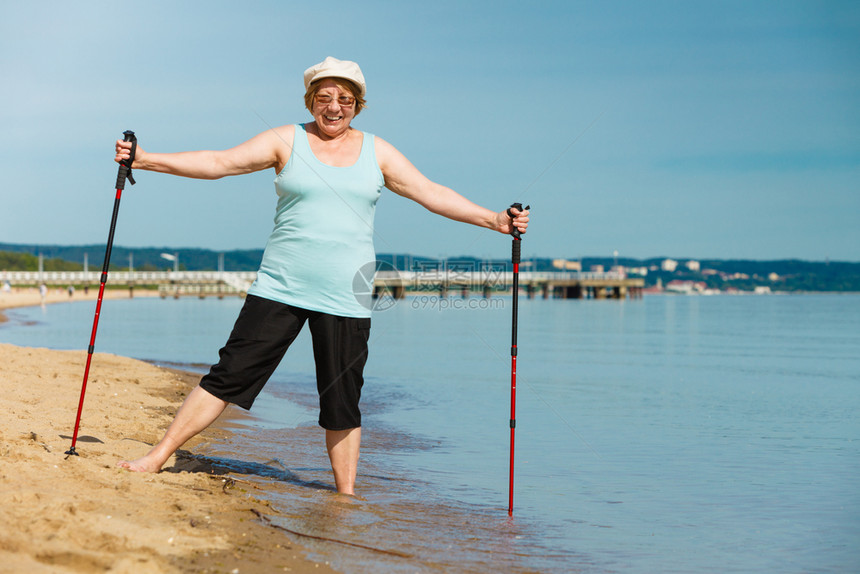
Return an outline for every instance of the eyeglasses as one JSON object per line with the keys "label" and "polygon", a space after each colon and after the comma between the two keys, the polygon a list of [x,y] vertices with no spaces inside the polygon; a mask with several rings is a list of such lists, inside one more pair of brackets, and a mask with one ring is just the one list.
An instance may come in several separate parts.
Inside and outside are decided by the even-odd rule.
{"label": "eyeglasses", "polygon": [[331,95],[323,94],[315,94],[315,101],[320,104],[325,105],[330,105],[334,100],[339,106],[346,107],[351,106],[355,103],[355,98],[348,96],[341,96],[335,99]]}

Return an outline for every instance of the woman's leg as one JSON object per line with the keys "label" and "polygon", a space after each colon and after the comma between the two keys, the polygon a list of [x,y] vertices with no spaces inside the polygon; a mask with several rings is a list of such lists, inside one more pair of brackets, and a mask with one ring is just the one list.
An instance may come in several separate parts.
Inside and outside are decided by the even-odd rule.
{"label": "woman's leg", "polygon": [[337,491],[346,494],[354,494],[361,439],[361,416],[359,404],[363,382],[363,369],[367,359],[370,319],[338,317],[317,312],[308,319],[312,335],[320,406],[319,424],[326,430],[326,444],[334,475]]}
{"label": "woman's leg", "polygon": [[360,450],[361,434],[361,427],[339,431],[326,430],[326,444],[334,475],[336,487],[339,493],[353,495]]}
{"label": "woman's leg", "polygon": [[143,472],[158,472],[170,457],[188,440],[206,428],[217,419],[224,410],[228,403],[214,396],[199,386],[194,388],[184,402],[162,440],[151,449],[145,456],[133,461],[119,461],[118,466],[132,471]]}
{"label": "woman's leg", "polygon": [[214,422],[230,402],[248,410],[306,321],[304,315],[288,305],[248,295],[226,345],[219,352],[219,361],[188,396],[162,440],[143,457],[133,461],[120,461],[118,465],[129,470],[156,473],[180,446]]}

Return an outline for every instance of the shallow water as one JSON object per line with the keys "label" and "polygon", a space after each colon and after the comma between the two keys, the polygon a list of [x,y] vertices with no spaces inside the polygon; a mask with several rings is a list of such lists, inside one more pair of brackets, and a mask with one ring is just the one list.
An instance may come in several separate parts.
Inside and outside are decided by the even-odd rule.
{"label": "shallow water", "polygon": [[[253,410],[254,419],[228,443],[211,444],[201,452],[245,479],[265,484],[288,529],[335,540],[302,540],[350,572],[761,572],[843,572],[860,570],[860,456],[860,328],[860,295],[650,297],[637,301],[520,301],[515,504],[514,519],[507,519],[510,374],[510,300],[410,298],[374,315],[363,402],[363,446],[358,485],[361,500],[347,501],[332,492],[330,471],[316,417],[312,354],[306,333],[300,337]],[[240,306],[240,300],[141,300],[104,302],[96,350],[163,362],[207,364],[215,360]],[[0,340],[21,345],[83,349],[88,343],[94,304],[78,303],[6,312],[11,321],[0,327]]]}

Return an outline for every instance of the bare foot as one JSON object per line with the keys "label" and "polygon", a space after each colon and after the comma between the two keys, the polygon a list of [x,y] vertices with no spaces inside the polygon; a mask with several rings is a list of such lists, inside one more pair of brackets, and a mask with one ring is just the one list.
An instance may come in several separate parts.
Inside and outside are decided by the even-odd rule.
{"label": "bare foot", "polygon": [[351,494],[340,492],[334,492],[335,496],[338,503],[353,505],[357,505],[367,501],[366,499],[360,496],[353,493]]}
{"label": "bare foot", "polygon": [[158,473],[161,469],[162,465],[152,460],[147,456],[145,456],[133,461],[119,461],[116,466],[130,471],[137,472]]}

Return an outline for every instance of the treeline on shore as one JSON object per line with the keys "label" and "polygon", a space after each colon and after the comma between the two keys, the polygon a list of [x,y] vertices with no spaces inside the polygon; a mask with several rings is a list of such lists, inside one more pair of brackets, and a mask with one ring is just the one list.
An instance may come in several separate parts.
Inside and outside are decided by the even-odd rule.
{"label": "treeline on shore", "polygon": [[[601,257],[584,257],[576,260],[582,270],[622,268],[630,275],[644,277],[647,286],[681,280],[701,282],[711,289],[738,289],[747,292],[765,284],[775,291],[801,292],[807,291],[860,292],[860,262],[850,262],[787,260],[698,260],[692,268],[682,263],[672,270],[665,269],[666,256],[644,259]],[[116,271],[127,270],[131,266],[138,271],[154,271],[173,270],[174,262],[161,255],[176,257],[179,270],[214,271],[222,264],[225,271],[256,271],[262,258],[263,250],[214,251],[205,249],[161,247],[133,248],[114,246],[112,252],[111,269]],[[0,271],[38,271],[40,254],[44,271],[79,271],[84,269],[85,260],[90,271],[99,271],[103,263],[104,245],[69,246],[47,245],[25,245],[0,243]],[[510,268],[510,260],[488,260],[469,256],[451,257],[445,260],[402,254],[378,254],[378,260],[399,270],[426,270],[443,267],[467,270],[486,268],[502,270]],[[523,261],[521,271],[559,271],[559,259],[545,258],[530,258]],[[691,259],[674,257],[677,262],[687,262]]]}

